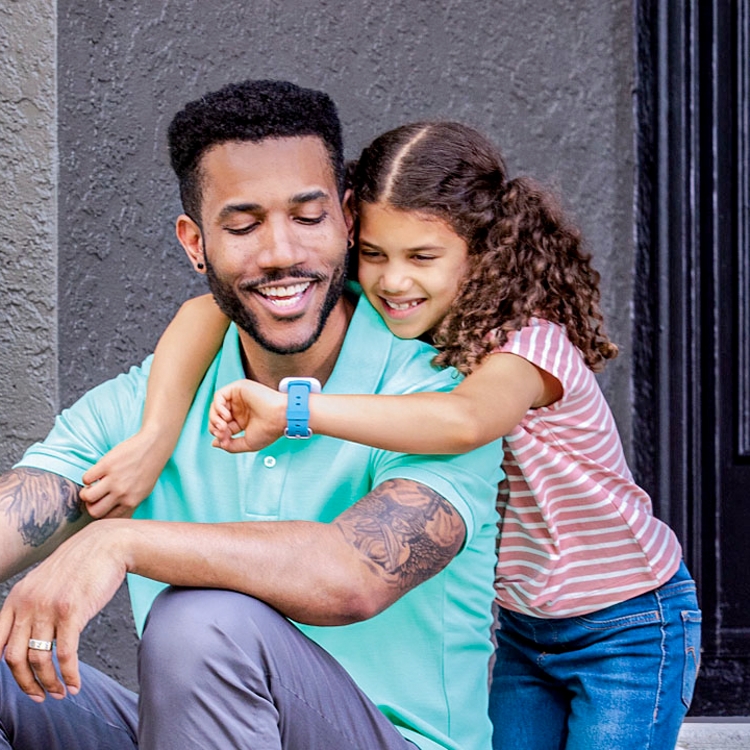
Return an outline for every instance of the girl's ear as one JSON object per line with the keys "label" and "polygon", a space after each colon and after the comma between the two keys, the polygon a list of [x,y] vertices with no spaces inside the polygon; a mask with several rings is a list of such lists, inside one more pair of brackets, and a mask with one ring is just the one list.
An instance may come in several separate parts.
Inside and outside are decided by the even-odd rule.
{"label": "girl's ear", "polygon": [[175,229],[177,237],[189,258],[196,272],[201,274],[205,274],[205,260],[201,229],[195,221],[185,214],[181,214],[177,219]]}

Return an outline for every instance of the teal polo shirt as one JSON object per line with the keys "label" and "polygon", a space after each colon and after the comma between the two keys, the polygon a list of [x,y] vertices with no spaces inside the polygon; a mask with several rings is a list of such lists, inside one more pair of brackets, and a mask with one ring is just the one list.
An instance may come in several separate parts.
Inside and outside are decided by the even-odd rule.
{"label": "teal polo shirt", "polygon": [[[412,479],[434,489],[451,503],[466,524],[466,541],[462,550],[444,570],[371,619],[351,625],[331,627],[299,625],[300,629],[332,654],[403,735],[424,750],[440,748],[489,749],[491,729],[487,714],[487,687],[496,531],[495,494],[501,474],[499,467],[500,446],[496,442],[463,456],[416,456],[385,451],[317,435],[305,441],[281,439],[260,452],[233,455],[212,447],[208,424],[209,409],[215,389],[243,377],[238,333],[233,325],[197,393],[179,441],[152,494],[138,508],[134,518],[210,523],[215,522],[297,520],[329,522],[377,485],[389,479]],[[30,448],[18,465],[54,472],[80,484],[83,473],[107,451],[139,429],[150,358],[142,365],[93,389],[59,416],[47,440]],[[325,393],[402,393],[451,389],[459,381],[454,370],[437,370],[430,365],[435,350],[422,342],[395,338],[363,296],[359,301],[334,370],[324,389]],[[140,634],[152,600],[165,585],[132,574],[128,581],[135,621]]]}

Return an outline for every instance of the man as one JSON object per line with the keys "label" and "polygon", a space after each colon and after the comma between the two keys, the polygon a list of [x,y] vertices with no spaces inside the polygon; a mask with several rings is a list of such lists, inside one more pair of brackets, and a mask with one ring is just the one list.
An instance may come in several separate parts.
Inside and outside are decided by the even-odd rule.
{"label": "man", "polygon": [[[329,392],[395,392],[446,389],[456,383],[451,373],[432,370],[430,347],[393,338],[368,304],[344,291],[347,243],[353,221],[344,201],[340,124],[328,96],[283,82],[250,81],[209,94],[178,113],[170,128],[170,149],[185,213],[177,219],[176,234],[197,271],[206,274],[219,305],[235,322],[197,394],[177,448],[153,492],[131,519],[106,519],[90,523],[77,498],[82,474],[108,449],[138,428],[148,366],[97,387],[61,416],[45,443],[33,447],[0,484],[0,562],[6,575],[46,558],[11,591],[0,613],[0,643],[7,663],[0,672],[0,723],[8,747],[268,748],[466,748],[489,748],[486,691],[498,446],[492,445],[463,457],[404,456],[320,437],[296,441],[284,439],[255,454],[229,455],[211,448],[206,418],[214,389],[245,375],[276,388],[284,377],[316,377]],[[86,623],[112,596],[127,572],[140,643],[139,698],[77,661],[78,636]],[[50,647],[55,639],[60,676]]]}

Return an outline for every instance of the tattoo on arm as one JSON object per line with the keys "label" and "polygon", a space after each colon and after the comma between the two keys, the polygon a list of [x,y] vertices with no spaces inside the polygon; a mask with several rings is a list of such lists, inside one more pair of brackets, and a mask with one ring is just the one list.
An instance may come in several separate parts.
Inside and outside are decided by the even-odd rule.
{"label": "tattoo on arm", "polygon": [[38,547],[44,544],[63,524],[75,522],[82,514],[78,485],[60,476],[47,472],[34,469],[16,469],[0,477],[0,509],[12,525],[16,526],[25,546]]}
{"label": "tattoo on arm", "polygon": [[377,487],[339,517],[336,521],[347,540],[367,558],[371,569],[387,582],[405,592],[425,581],[443,569],[459,551],[466,535],[463,521],[450,503],[432,489],[411,480],[388,480]]}

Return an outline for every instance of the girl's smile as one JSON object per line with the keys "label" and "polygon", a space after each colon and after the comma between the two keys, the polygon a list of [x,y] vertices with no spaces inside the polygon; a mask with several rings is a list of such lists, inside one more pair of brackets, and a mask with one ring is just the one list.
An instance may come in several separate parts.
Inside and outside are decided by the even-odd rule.
{"label": "girl's smile", "polygon": [[397,209],[386,203],[363,203],[360,208],[359,251],[359,280],[368,299],[381,315],[389,329],[400,338],[415,338],[434,329],[450,308],[468,269],[468,248],[466,242],[443,220],[425,213]]}

